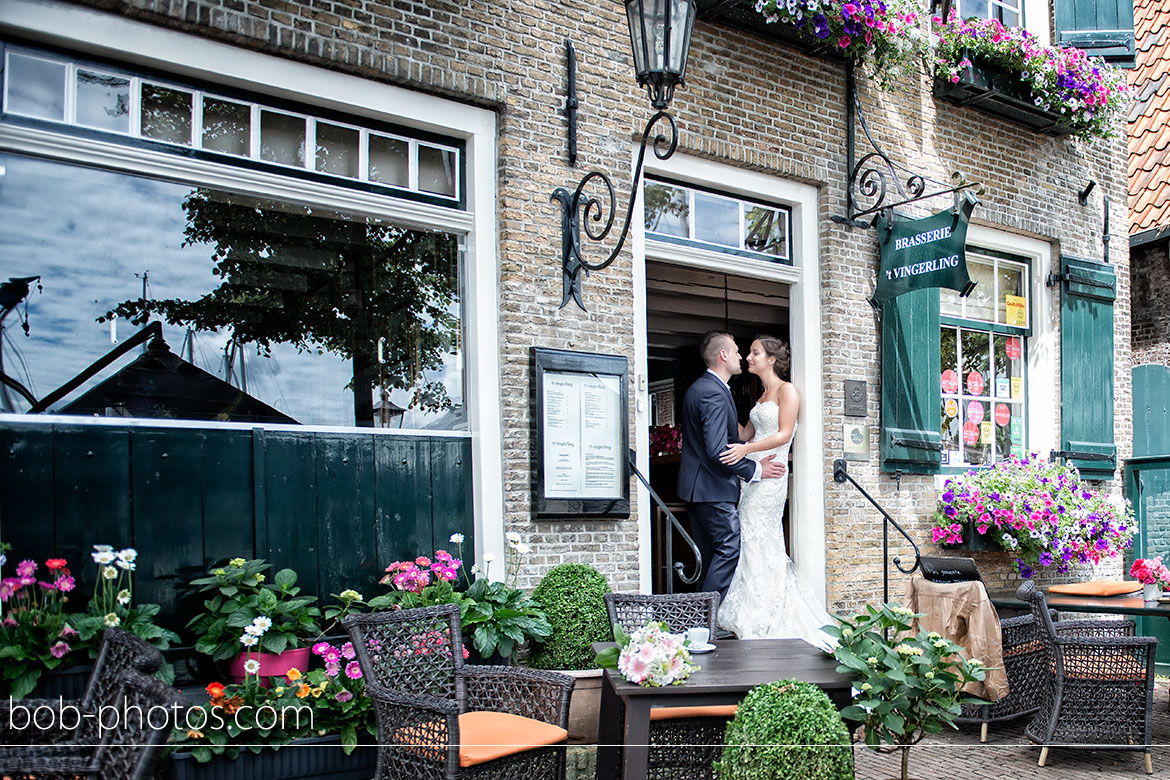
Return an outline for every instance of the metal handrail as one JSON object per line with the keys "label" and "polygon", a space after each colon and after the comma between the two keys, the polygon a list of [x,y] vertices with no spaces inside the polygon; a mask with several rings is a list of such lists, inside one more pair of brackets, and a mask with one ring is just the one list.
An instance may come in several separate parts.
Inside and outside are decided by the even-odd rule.
{"label": "metal handrail", "polygon": [[[699,581],[703,568],[702,556],[696,543],[665,503],[652,487],[647,479],[639,470],[636,464],[636,454],[635,450],[630,450],[628,457],[630,468],[646,488],[652,499],[666,515],[669,521],[665,545],[667,560],[667,568],[674,573],[686,584],[694,584]],[[693,551],[696,562],[695,572],[688,577],[685,573],[685,567],[683,562],[673,562],[673,533],[676,531],[681,534],[687,544]],[[668,576],[667,593],[674,593],[673,576]]]}
{"label": "metal handrail", "polygon": [[883,564],[883,603],[889,603],[889,581],[888,566],[886,562],[889,557],[889,538],[888,529],[891,523],[913,548],[915,553],[914,564],[908,569],[903,567],[899,556],[892,557],[892,561],[899,571],[908,575],[919,569],[921,562],[921,554],[919,546],[894,518],[864,489],[847,473],[847,461],[843,459],[835,459],[833,465],[833,480],[838,483],[850,482],[884,517],[883,530],[882,556]]}

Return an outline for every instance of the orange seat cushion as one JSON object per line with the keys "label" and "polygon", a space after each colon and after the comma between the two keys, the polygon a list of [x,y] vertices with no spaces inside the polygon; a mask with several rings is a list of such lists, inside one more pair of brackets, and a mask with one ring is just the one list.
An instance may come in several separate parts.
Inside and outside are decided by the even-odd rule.
{"label": "orange seat cushion", "polygon": [[684,718],[735,717],[739,705],[732,704],[728,705],[689,706],[679,707],[655,707],[650,709],[650,721],[655,721]]}
{"label": "orange seat cushion", "polygon": [[1071,595],[1105,597],[1132,593],[1142,589],[1142,584],[1135,581],[1126,581],[1094,580],[1085,582],[1054,585],[1048,588],[1050,593]]}
{"label": "orange seat cushion", "polygon": [[[465,768],[494,760],[533,748],[553,745],[567,740],[568,734],[566,730],[552,724],[508,713],[483,711],[475,711],[458,715],[460,737],[459,754],[460,766]],[[446,753],[446,730],[441,720],[398,730],[393,741],[403,748],[437,761],[442,761]]]}

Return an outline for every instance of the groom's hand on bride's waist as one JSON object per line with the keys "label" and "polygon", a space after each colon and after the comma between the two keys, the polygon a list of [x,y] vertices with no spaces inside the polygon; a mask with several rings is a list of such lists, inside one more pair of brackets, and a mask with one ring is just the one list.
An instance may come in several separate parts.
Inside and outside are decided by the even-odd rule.
{"label": "groom's hand on bride's waist", "polygon": [[787,471],[786,464],[775,461],[775,455],[769,455],[759,461],[761,468],[761,478],[766,479],[779,478],[784,476]]}

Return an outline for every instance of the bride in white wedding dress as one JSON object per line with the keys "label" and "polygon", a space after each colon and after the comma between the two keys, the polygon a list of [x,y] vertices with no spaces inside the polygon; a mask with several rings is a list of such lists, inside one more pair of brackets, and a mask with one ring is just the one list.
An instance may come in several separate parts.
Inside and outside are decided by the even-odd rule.
{"label": "bride in white wedding dress", "polygon": [[[820,627],[836,623],[813,595],[787,554],[781,522],[789,484],[787,478],[760,480],[743,485],[738,510],[741,528],[741,554],[727,594],[718,610],[718,623],[742,639],[767,638],[796,638],[830,652],[835,641]],[[780,377],[788,372],[789,350],[784,343],[770,336],[758,336],[746,358],[749,371],[762,380],[765,392],[749,414],[749,424],[740,428],[745,444],[729,444],[720,460],[730,465],[746,457],[757,460],[775,453],[775,462],[786,463],[797,425],[800,397],[794,386]]]}

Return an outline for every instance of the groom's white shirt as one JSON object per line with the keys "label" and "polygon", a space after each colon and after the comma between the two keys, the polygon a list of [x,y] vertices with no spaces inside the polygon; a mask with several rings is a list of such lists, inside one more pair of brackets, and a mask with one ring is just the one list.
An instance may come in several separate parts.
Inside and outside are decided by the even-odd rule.
{"label": "groom's white shirt", "polygon": [[[747,482],[754,482],[762,480],[762,465],[759,461],[755,461],[755,470],[752,478]],[[725,381],[715,372],[709,368],[706,371],[719,381],[727,390],[730,396],[731,392],[729,384]]]}

